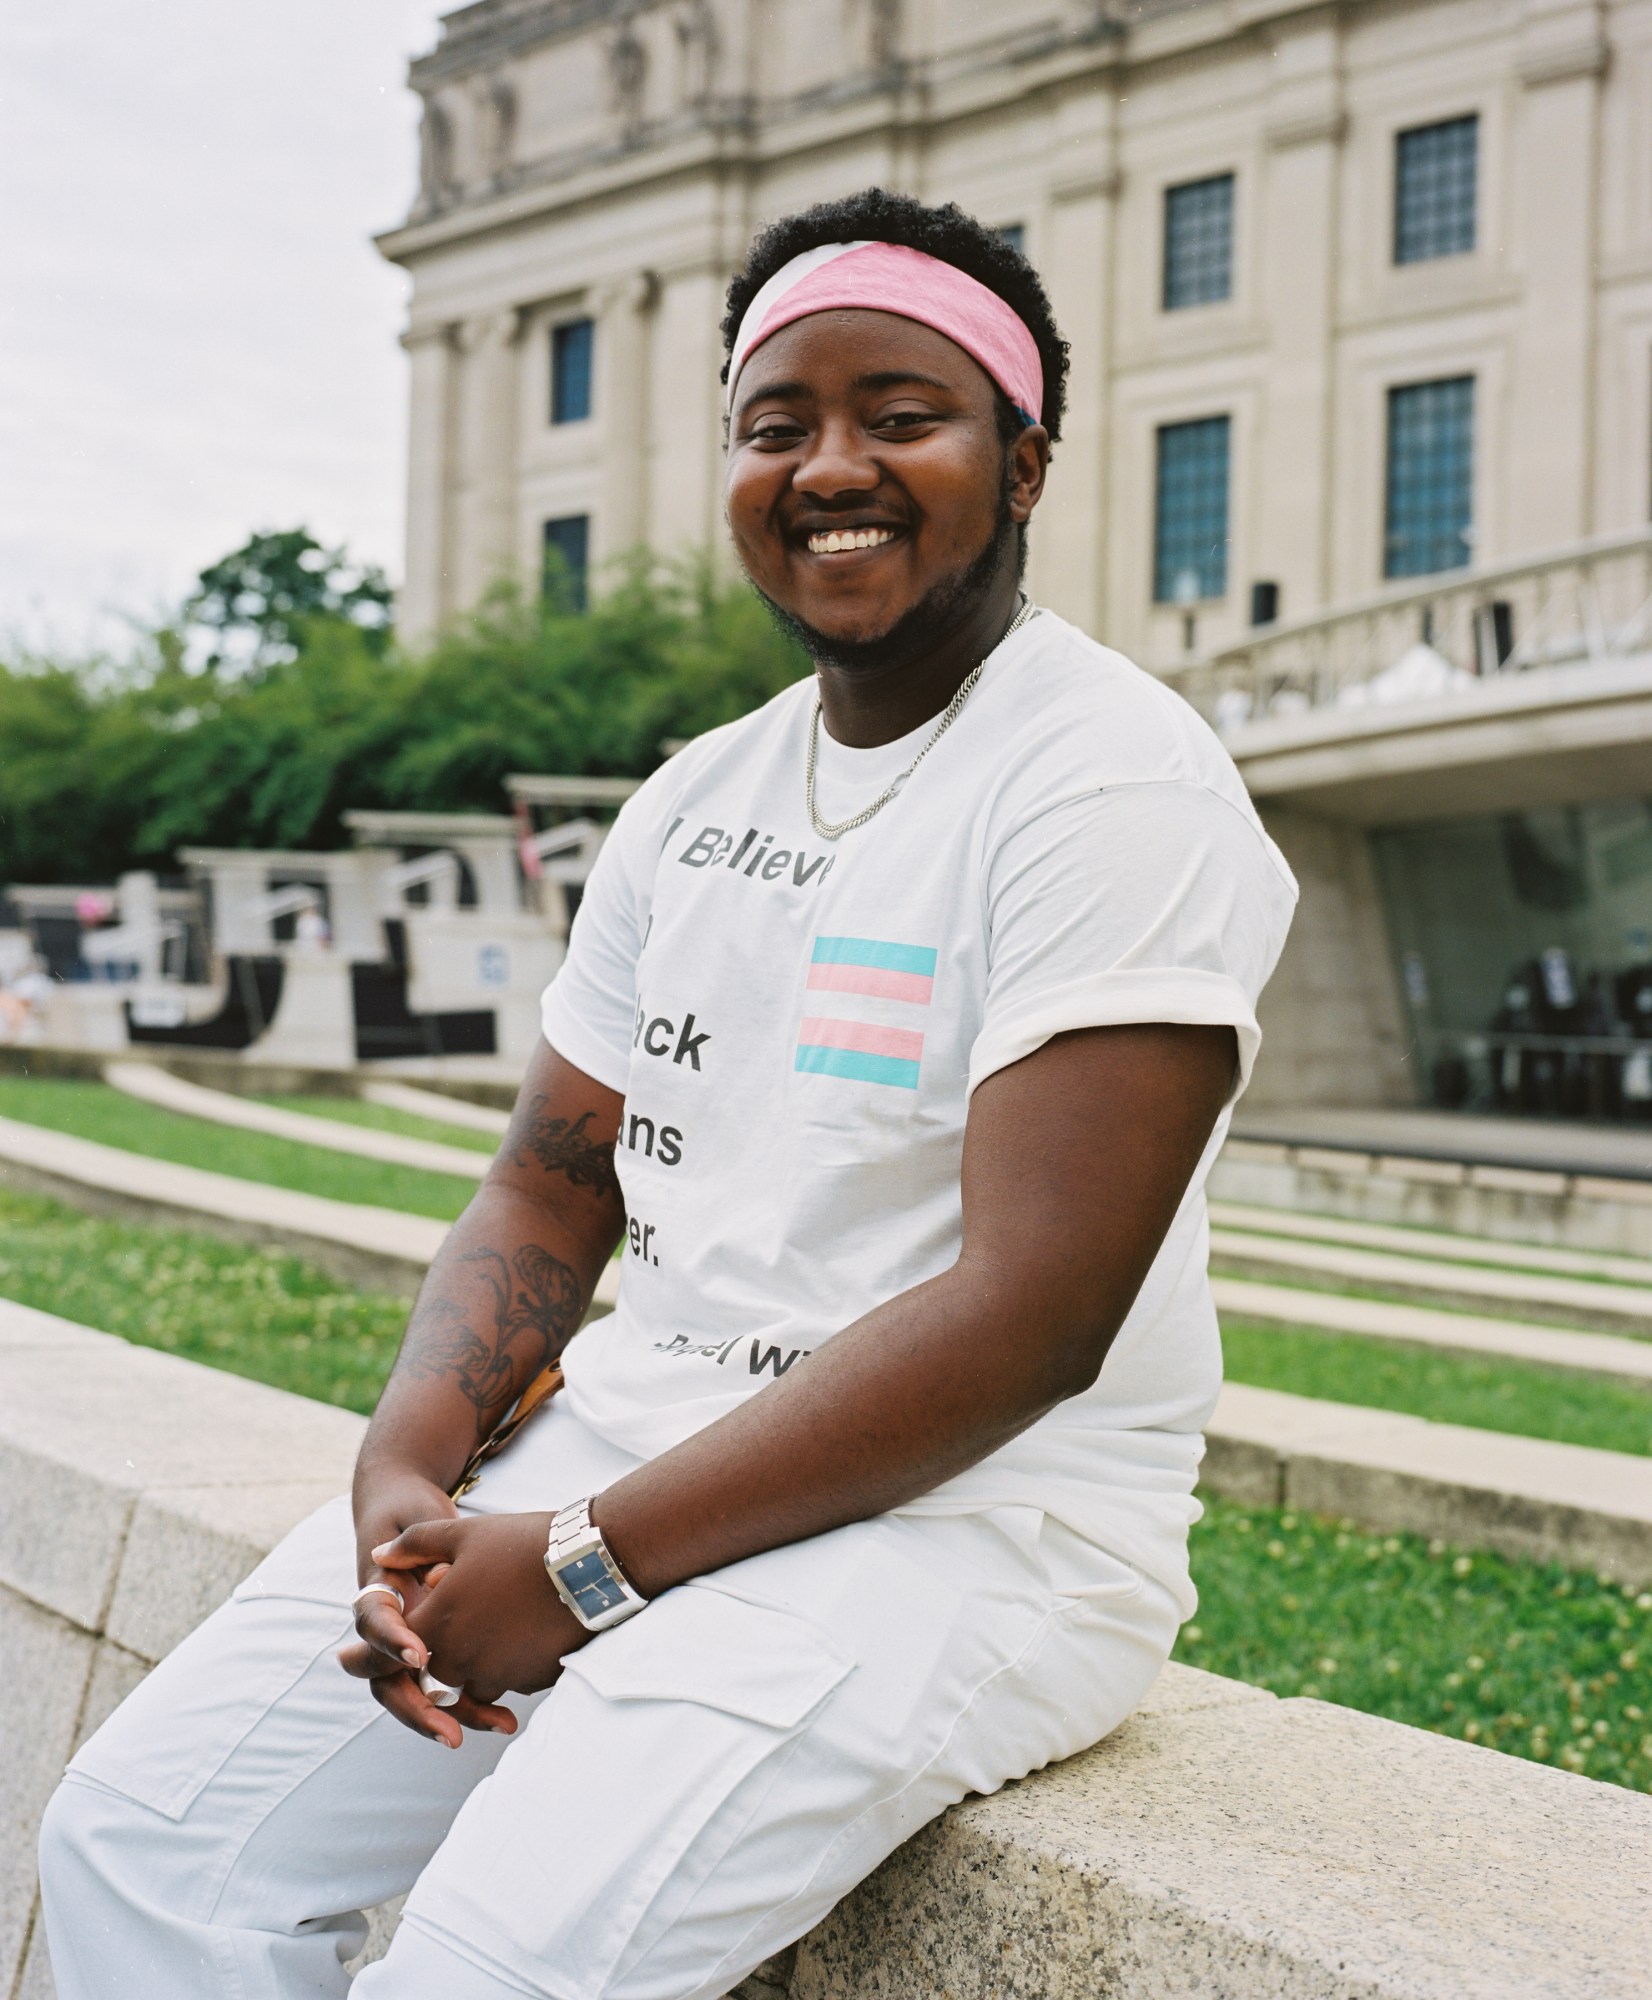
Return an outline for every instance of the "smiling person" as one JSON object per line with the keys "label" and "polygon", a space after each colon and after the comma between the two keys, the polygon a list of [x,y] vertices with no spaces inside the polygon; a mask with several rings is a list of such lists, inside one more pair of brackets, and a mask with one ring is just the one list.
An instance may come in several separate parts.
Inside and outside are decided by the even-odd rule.
{"label": "smiling person", "polygon": [[[1221,1357],[1206,1270],[1205,1177],[1260,1042],[1253,1008],[1285,938],[1295,888],[1218,743],[1176,695],[1022,595],[1025,547],[1062,415],[1066,355],[1035,273],[969,217],[872,190],[766,229],[729,292],[727,519],[746,574],[814,661],[815,676],[674,757],[627,804],[591,878],[508,1138],[432,1269],[360,1458],[351,1521],[340,1502],[304,1523],[79,1753],[42,1837],[46,1908],[60,2000],[342,1994],[366,1905],[412,1890],[390,1953],[355,1982],[370,2000],[714,2000],[810,1927],[905,1838],[948,1806],[1097,1742],[1142,1700],[1193,1605],[1186,1541]],[[572,1337],[614,1247],[625,1262],[618,1310]],[[519,1424],[465,1484],[467,1462],[514,1411]]]}

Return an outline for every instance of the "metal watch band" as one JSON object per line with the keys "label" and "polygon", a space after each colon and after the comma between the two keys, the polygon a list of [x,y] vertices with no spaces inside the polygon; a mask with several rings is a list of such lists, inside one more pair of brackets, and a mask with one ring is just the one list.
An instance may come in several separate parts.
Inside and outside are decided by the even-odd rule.
{"label": "metal watch band", "polygon": [[646,1608],[647,1601],[635,1590],[608,1549],[600,1531],[590,1520],[591,1496],[563,1507],[553,1517],[545,1557],[546,1572],[562,1600],[589,1631],[598,1632],[617,1624]]}

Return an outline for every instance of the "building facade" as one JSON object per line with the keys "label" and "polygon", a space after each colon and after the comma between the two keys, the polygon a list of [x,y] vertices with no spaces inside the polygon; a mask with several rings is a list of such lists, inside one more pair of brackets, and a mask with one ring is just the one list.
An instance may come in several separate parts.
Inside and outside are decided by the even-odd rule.
{"label": "building facade", "polygon": [[[1220,721],[1306,891],[1296,935],[1268,997],[1272,1047],[1254,1101],[1431,1102],[1652,1119],[1652,802],[1652,585],[1652,337],[1652,0],[476,0],[411,71],[424,103],[420,196],[381,249],[411,273],[412,414],[403,631],[430,632],[505,573],[579,594],[590,571],[635,546],[722,548],[719,324],[725,283],[763,221],[874,182],[960,205],[1016,237],[1042,274],[1073,353],[1068,423],[1031,541],[1035,596],[1187,690]],[[1376,695],[1360,691],[1419,641],[1426,656]]]}
{"label": "building facade", "polygon": [[381,247],[411,273],[412,426],[404,628],[427,631],[506,570],[537,576],[547,548],[576,573],[630,547],[719,543],[721,293],[755,227],[785,210],[875,181],[960,204],[1018,236],[1044,276],[1073,352],[1071,420],[1034,541],[1033,584],[1043,601],[1159,668],[1233,640],[1256,615],[1292,618],[1402,576],[1534,551],[1646,521],[1652,479],[1652,3],[1590,0],[1187,0],[1124,6],[1072,0],[482,0],[448,17],[441,42],[411,73],[425,104],[421,189],[413,215]]}

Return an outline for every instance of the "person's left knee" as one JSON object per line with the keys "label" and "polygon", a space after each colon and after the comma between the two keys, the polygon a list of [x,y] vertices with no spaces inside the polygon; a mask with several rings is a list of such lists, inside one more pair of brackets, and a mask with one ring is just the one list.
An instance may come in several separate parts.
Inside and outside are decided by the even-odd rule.
{"label": "person's left knee", "polygon": [[63,1886],[93,1869],[92,1854],[97,1842],[96,1831],[97,1813],[89,1809],[90,1788],[66,1780],[61,1782],[49,1801],[40,1826],[38,1840],[38,1861],[43,1894],[50,1898]]}
{"label": "person's left knee", "polygon": [[84,1906],[88,1898],[100,1894],[154,1900],[152,1885],[139,1881],[139,1876],[163,1877],[166,1833],[173,1830],[170,1822],[133,1800],[70,1775],[62,1781],[48,1803],[38,1836],[38,1860],[43,1898],[66,1909]]}

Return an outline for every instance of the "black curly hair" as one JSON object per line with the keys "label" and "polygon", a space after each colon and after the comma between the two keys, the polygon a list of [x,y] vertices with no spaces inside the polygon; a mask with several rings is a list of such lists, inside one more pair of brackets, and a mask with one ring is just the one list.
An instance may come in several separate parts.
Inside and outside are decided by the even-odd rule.
{"label": "black curly hair", "polygon": [[[744,268],[730,283],[721,327],[725,356],[730,355],[744,314],[761,286],[794,257],[826,244],[862,240],[881,241],[920,250],[965,272],[1005,301],[1031,331],[1042,363],[1044,390],[1042,422],[1052,442],[1059,439],[1066,398],[1068,344],[1059,334],[1041,279],[1025,258],[1004,237],[953,205],[927,206],[908,196],[875,186],[840,200],[822,203],[767,225],[752,242]],[[1025,427],[1008,396],[995,385],[1000,433],[1008,445]],[[727,358],[721,376],[727,380]]]}

